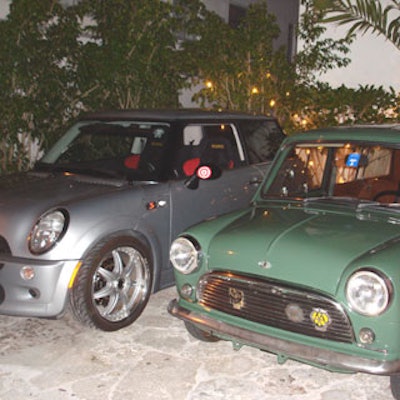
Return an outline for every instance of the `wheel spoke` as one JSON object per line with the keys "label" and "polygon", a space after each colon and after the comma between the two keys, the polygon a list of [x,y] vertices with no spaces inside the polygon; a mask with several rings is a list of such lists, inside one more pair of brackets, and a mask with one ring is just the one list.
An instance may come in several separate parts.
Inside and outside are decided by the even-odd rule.
{"label": "wheel spoke", "polygon": [[119,297],[119,309],[118,313],[120,317],[120,319],[127,317],[129,314],[130,309],[129,304],[129,299],[125,292],[126,291],[121,291]]}
{"label": "wheel spoke", "polygon": [[122,258],[121,259],[120,249],[116,249],[112,251],[112,256],[114,261],[114,265],[113,272],[120,277],[123,275],[124,271],[124,266]]}
{"label": "wheel spoke", "polygon": [[108,285],[107,283],[107,285],[96,291],[93,291],[93,296],[95,300],[99,300],[107,297],[111,297],[115,296],[116,292],[115,288],[111,285]]}
{"label": "wheel spoke", "polygon": [[123,272],[124,278],[127,279],[132,280],[132,279],[136,274],[137,273],[136,260],[137,257],[133,257],[131,256],[128,263],[126,265]]}
{"label": "wheel spoke", "polygon": [[112,283],[112,282],[117,280],[118,278],[118,276],[113,272],[115,271],[111,271],[105,268],[99,267],[97,270],[97,274],[101,276],[107,283]]}
{"label": "wheel spoke", "polygon": [[105,318],[110,319],[118,305],[119,300],[119,296],[120,297],[118,292],[114,292],[114,294],[113,295],[109,297],[109,300],[106,306],[99,309],[100,312]]}

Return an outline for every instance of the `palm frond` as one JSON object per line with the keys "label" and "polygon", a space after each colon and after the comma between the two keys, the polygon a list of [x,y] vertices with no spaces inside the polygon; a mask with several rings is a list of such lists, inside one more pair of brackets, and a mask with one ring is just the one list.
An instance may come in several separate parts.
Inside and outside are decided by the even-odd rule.
{"label": "palm frond", "polygon": [[391,0],[391,3],[384,8],[379,0],[332,0],[328,2],[328,6],[323,10],[326,16],[322,21],[326,23],[335,23],[339,25],[344,25],[351,24],[347,35],[351,35],[357,32],[364,34],[369,31],[376,34],[382,35],[390,41],[400,50],[400,17],[392,17],[393,12],[400,12],[400,0]]}

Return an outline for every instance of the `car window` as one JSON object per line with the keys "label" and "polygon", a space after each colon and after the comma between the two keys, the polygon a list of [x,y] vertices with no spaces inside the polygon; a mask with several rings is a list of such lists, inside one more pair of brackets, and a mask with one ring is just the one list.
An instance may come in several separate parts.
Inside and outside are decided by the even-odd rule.
{"label": "car window", "polygon": [[137,180],[157,180],[165,168],[165,160],[168,154],[169,140],[169,126],[157,123],[122,121],[112,123],[102,122],[87,122],[69,130],[42,159],[41,164],[54,168],[67,170],[73,172],[82,172],[92,174],[102,173],[106,175]]}
{"label": "car window", "polygon": [[254,121],[243,123],[242,122],[241,129],[244,134],[244,140],[246,145],[249,161],[251,164],[263,162],[272,160],[276,153],[285,136],[278,124],[273,120],[271,121]]}
{"label": "car window", "polygon": [[336,155],[335,164],[337,169],[336,178],[336,183],[341,184],[371,178],[382,178],[389,175],[392,162],[393,150],[379,146],[373,146],[369,147],[356,145],[338,149]]}
{"label": "car window", "polygon": [[146,142],[146,137],[133,137],[121,130],[116,130],[112,133],[108,130],[101,131],[87,130],[83,130],[80,133],[70,145],[65,152],[61,154],[57,160],[57,163],[71,163],[103,160],[126,155],[132,147],[135,139]]}
{"label": "car window", "polygon": [[191,124],[184,127],[183,132],[182,143],[178,150],[174,162],[174,170],[177,177],[191,176],[199,165],[204,164],[214,165],[224,169],[232,169],[244,164],[244,155],[240,144],[238,135],[234,125],[230,124]]}
{"label": "car window", "polygon": [[337,196],[353,198],[361,200],[378,200],[384,202],[390,202],[394,196],[400,196],[399,188],[400,176],[399,168],[400,164],[400,150],[383,146],[354,143],[336,143],[323,145],[307,144],[300,144],[288,151],[287,155],[280,165],[278,173],[265,194],[269,196],[289,197],[297,197],[302,198],[324,196]]}

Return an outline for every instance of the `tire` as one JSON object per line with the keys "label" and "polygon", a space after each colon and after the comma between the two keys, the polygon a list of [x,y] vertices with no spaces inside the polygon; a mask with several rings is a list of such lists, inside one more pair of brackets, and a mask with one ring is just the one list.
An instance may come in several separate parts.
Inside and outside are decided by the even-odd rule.
{"label": "tire", "polygon": [[199,328],[195,325],[189,322],[185,321],[185,326],[190,335],[199,340],[205,342],[216,342],[220,340],[219,338],[213,335],[209,332],[203,330]]}
{"label": "tire", "polygon": [[140,315],[144,309],[150,297],[153,277],[150,262],[149,250],[139,242],[128,236],[120,236],[99,242],[89,253],[83,262],[79,270],[70,293],[70,304],[74,315],[80,322],[91,327],[106,331],[116,331],[133,323]]}
{"label": "tire", "polygon": [[391,375],[390,377],[390,381],[391,391],[394,399],[399,400],[400,400],[400,375]]}

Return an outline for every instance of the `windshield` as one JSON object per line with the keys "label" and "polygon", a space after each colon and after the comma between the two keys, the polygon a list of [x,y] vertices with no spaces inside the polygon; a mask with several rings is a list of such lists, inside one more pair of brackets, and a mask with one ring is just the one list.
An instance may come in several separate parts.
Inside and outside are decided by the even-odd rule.
{"label": "windshield", "polygon": [[157,180],[162,172],[167,152],[168,124],[143,122],[123,121],[102,122],[98,121],[79,122],[69,130],[38,163],[37,168],[54,171],[61,171],[135,180]]}
{"label": "windshield", "polygon": [[378,202],[384,204],[397,203],[400,196],[400,150],[375,144],[349,143],[334,143],[321,145],[309,144],[298,144],[289,149],[272,184],[264,188],[263,197],[272,197],[284,199],[305,199],[327,197],[337,197]]}

